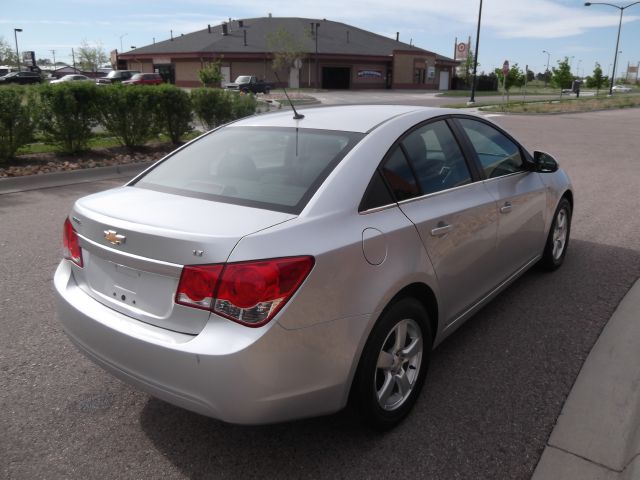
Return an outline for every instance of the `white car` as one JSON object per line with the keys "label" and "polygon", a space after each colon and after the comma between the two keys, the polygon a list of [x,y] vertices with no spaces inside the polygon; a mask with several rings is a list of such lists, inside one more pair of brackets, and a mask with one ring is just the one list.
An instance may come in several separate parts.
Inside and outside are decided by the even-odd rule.
{"label": "white car", "polygon": [[335,412],[351,402],[371,425],[386,430],[402,420],[419,396],[432,350],[493,297],[538,262],[551,271],[562,265],[569,244],[573,191],[568,177],[549,154],[526,151],[511,135],[485,119],[445,109],[404,106],[340,106],[254,116],[223,126],[180,148],[124,186],[78,199],[64,225],[64,257],[55,275],[59,319],[71,340],[91,359],[125,381],[169,402],[228,422],[244,424],[271,423]]}
{"label": "white car", "polygon": [[64,76],[59,79],[53,80],[49,83],[53,84],[70,82],[77,81],[92,81],[92,79],[84,75],[76,74],[69,74]]}
{"label": "white car", "polygon": [[612,87],[612,91],[615,92],[626,93],[631,91],[632,89],[633,88],[623,85],[616,85]]}

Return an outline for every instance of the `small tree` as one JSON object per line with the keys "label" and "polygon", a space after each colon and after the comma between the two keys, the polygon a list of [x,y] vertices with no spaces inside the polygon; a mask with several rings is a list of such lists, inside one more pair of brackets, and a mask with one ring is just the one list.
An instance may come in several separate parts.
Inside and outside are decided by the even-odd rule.
{"label": "small tree", "polygon": [[173,144],[178,144],[184,135],[193,130],[191,124],[193,116],[189,94],[185,91],[173,85],[167,84],[163,84],[154,88],[155,120],[159,131],[168,135]]}
{"label": "small tree", "polygon": [[13,157],[18,148],[30,141],[32,137],[33,127],[32,119],[30,114],[31,108],[31,100],[26,97],[22,88],[16,87],[10,87],[8,88],[0,88],[0,164]]}
{"label": "small tree", "polygon": [[593,72],[593,76],[588,77],[586,83],[588,88],[596,88],[598,95],[600,89],[604,84],[605,77],[600,66],[597,62]]}
{"label": "small tree", "polygon": [[571,87],[573,79],[573,75],[571,73],[569,62],[566,56],[563,61],[558,61],[558,68],[552,67],[552,72],[551,83],[557,88],[563,89],[567,89]]}
{"label": "small tree", "polygon": [[272,68],[276,71],[284,69],[288,70],[293,67],[296,59],[306,57],[303,46],[289,31],[281,27],[276,30],[267,34],[267,45],[269,49],[273,53]]}
{"label": "small tree", "polygon": [[223,79],[221,71],[221,61],[219,59],[206,64],[198,73],[198,77],[200,81],[204,87],[209,87],[220,86]]}
{"label": "small tree", "polygon": [[94,46],[92,46],[84,39],[77,51],[77,57],[80,68],[84,71],[96,72],[100,66],[109,60],[109,58],[99,42]]}
{"label": "small tree", "polygon": [[495,73],[498,78],[502,84],[507,93],[507,102],[510,89],[514,86],[519,87],[523,87],[525,79],[525,75],[519,67],[517,63],[514,63],[511,67],[506,77],[506,79],[501,69],[497,68],[495,69]]}
{"label": "small tree", "polygon": [[531,82],[531,81],[535,80],[535,73],[531,70],[527,70],[526,74],[527,82]]}
{"label": "small tree", "polygon": [[0,37],[0,65],[16,66],[18,65],[16,53],[15,49],[2,37]]}
{"label": "small tree", "polygon": [[43,133],[47,141],[59,145],[66,153],[75,153],[84,149],[92,135],[92,129],[97,123],[97,95],[99,90],[95,84],[88,82],[66,82],[58,85],[42,85],[38,87],[38,126]]}
{"label": "small tree", "polygon": [[191,90],[191,98],[194,112],[203,125],[207,129],[212,129],[231,120],[233,116],[233,100],[231,96],[237,94],[223,90],[215,89],[199,88]]}

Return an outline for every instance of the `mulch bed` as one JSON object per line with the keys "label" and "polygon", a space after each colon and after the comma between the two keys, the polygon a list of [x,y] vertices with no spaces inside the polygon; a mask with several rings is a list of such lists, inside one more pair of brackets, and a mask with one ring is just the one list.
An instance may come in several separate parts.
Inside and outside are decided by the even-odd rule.
{"label": "mulch bed", "polygon": [[123,147],[117,147],[105,149],[98,149],[71,155],[58,153],[49,153],[20,155],[0,167],[0,178],[15,177],[29,175],[34,175],[91,168],[121,165],[159,160],[177,147],[166,144],[158,144],[140,148],[133,152]]}

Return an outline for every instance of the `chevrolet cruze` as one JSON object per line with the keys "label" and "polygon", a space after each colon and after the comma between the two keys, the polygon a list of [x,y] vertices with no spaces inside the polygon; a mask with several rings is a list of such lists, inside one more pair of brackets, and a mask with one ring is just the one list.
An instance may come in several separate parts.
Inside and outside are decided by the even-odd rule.
{"label": "chevrolet cruze", "polygon": [[526,151],[510,134],[483,118],[450,110],[405,106],[347,106],[304,110],[304,116],[285,112],[250,117],[211,131],[162,159],[126,185],[78,199],[64,224],[64,256],[55,273],[59,317],[69,337],[88,357],[114,375],[168,402],[224,421],[242,424],[261,424],[332,413],[352,402],[368,423],[380,429],[392,428],[408,414],[423,387],[431,350],[510,283],[536,263],[552,271],[561,265],[567,253],[574,197],[569,179],[550,154]]}

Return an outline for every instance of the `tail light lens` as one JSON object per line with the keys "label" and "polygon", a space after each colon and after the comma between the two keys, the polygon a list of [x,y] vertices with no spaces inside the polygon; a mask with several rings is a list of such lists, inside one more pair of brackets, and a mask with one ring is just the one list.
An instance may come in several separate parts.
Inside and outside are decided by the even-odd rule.
{"label": "tail light lens", "polygon": [[64,222],[63,233],[63,257],[70,260],[80,267],[83,267],[82,251],[79,242],[78,236],[68,217]]}
{"label": "tail light lens", "polygon": [[185,266],[182,273],[175,300],[178,304],[210,310],[222,316],[242,324],[253,327],[262,326],[272,319],[292,296],[310,272],[314,262],[313,257],[303,256],[219,265]]}

